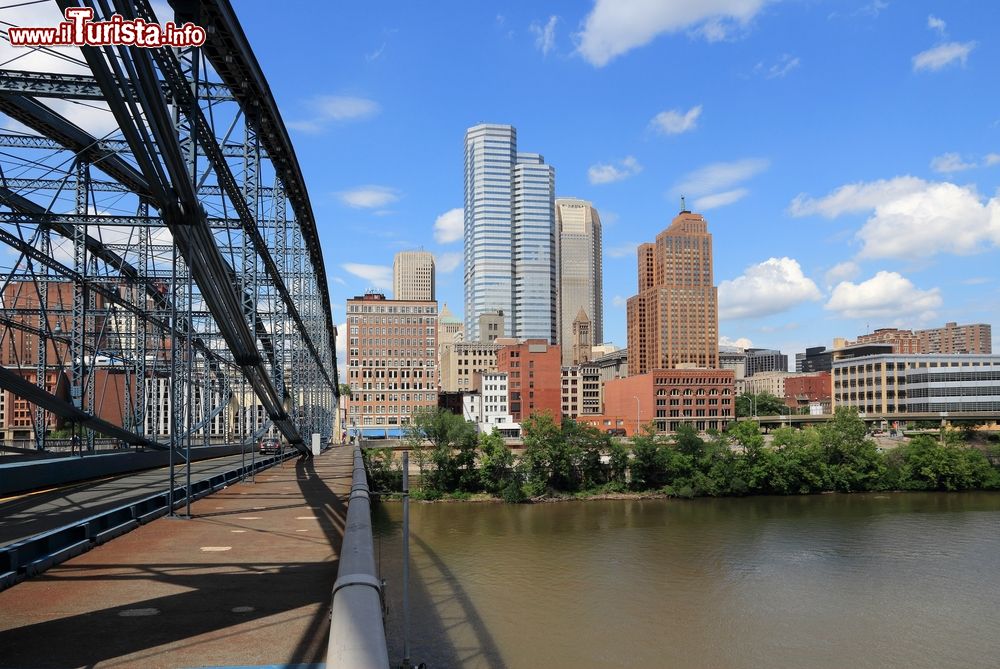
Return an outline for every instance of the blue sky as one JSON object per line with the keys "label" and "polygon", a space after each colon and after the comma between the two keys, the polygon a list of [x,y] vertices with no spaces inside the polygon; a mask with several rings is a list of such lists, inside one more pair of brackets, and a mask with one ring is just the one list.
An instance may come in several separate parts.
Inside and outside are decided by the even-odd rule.
{"label": "blue sky", "polygon": [[1000,306],[1000,93],[996,83],[1000,3],[975,1],[829,0],[599,0],[594,2],[453,2],[289,3],[279,14],[272,3],[239,2],[237,9],[291,132],[319,222],[337,322],[343,322],[345,299],[372,287],[390,287],[392,257],[397,250],[423,247],[439,256],[438,299],[462,315],[461,238],[463,134],[478,122],[509,123],[518,129],[520,150],[539,152],[556,168],[556,195],[591,199],[604,220],[605,339],[624,347],[626,339],[624,300],[636,291],[635,243],[652,240],[679,210],[679,194],[707,218],[714,240],[716,281],[720,289],[720,334],[793,353],[882,326],[925,327],[951,322],[992,322]]}

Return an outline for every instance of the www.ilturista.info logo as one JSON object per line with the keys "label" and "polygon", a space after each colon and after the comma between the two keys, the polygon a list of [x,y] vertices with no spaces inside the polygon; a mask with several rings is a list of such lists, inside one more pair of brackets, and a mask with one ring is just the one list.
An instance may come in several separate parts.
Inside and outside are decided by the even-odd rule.
{"label": "www.ilturista.info logo", "polygon": [[147,48],[203,46],[206,39],[206,29],[189,22],[178,27],[173,21],[162,25],[139,18],[127,19],[116,13],[107,21],[93,21],[94,9],[89,7],[74,7],[65,9],[64,16],[66,20],[53,27],[10,27],[7,35],[11,46],[96,46],[101,45],[134,46]]}

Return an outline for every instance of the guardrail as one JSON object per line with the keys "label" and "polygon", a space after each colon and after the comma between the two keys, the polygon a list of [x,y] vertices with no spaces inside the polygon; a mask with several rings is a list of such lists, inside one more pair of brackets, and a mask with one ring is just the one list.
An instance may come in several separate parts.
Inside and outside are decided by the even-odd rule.
{"label": "guardrail", "polygon": [[[168,513],[170,494],[169,489],[147,497],[0,548],[0,591],[66,560]],[[244,478],[298,454],[291,452],[258,459],[255,463],[212,475],[191,483],[191,501],[204,497]],[[174,510],[187,504],[187,486],[176,486],[173,492]]]}
{"label": "guardrail", "polygon": [[338,576],[334,585],[330,632],[326,665],[340,669],[388,669],[389,663],[383,618],[382,583],[376,572],[372,529],[370,492],[360,448],[355,445],[352,484],[339,563]]}

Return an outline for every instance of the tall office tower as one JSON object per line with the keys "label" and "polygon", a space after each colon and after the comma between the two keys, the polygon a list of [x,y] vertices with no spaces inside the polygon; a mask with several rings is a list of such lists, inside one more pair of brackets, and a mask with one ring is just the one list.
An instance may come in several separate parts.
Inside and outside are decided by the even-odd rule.
{"label": "tall office tower", "polygon": [[629,375],[643,374],[651,370],[685,368],[716,368],[718,360],[718,326],[717,289],[713,284],[712,239],[702,215],[682,210],[667,229],[658,234],[654,244],[641,244],[638,250],[639,292],[627,301]]}
{"label": "tall office tower", "polygon": [[393,299],[400,300],[435,301],[435,267],[433,253],[425,251],[403,251],[397,253],[394,258],[393,269]]}
{"label": "tall office tower", "polygon": [[590,342],[603,342],[602,263],[602,235],[599,215],[590,202],[572,198],[556,198],[555,205],[559,266],[559,342],[562,346],[563,365],[574,364],[571,359],[575,350],[570,346],[574,321],[582,308],[590,322]]}
{"label": "tall office tower", "polygon": [[485,311],[504,312],[506,333],[516,338],[543,338],[551,342],[557,340],[557,259],[554,218],[554,171],[539,154],[517,153],[516,129],[507,125],[481,124],[468,129],[465,139],[464,256],[466,341],[479,341],[479,315]]}

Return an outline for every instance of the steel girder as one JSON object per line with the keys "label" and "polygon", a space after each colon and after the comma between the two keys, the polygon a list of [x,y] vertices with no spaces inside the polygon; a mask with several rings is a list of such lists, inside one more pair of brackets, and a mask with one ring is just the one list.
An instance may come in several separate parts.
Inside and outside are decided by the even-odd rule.
{"label": "steel girder", "polygon": [[[174,375],[183,381],[171,388],[181,421],[171,432],[230,433],[234,367],[251,387],[260,416],[245,393],[238,398],[245,432],[258,432],[269,422],[301,449],[303,432],[329,432],[328,420],[338,392],[334,332],[322,257],[304,183],[275,104],[229,3],[198,1],[175,3],[179,18],[193,16],[209,30],[209,44],[201,51],[82,48],[91,75],[0,72],[0,110],[40,135],[2,134],[0,147],[48,153],[10,169],[11,160],[0,159],[0,211],[0,239],[20,256],[13,266],[0,268],[2,287],[31,275],[36,294],[35,325],[19,320],[27,312],[0,293],[0,342],[15,331],[35,337],[36,388],[29,392],[6,374],[0,385],[50,412],[133,444],[153,445],[156,439],[146,438],[148,394],[162,392],[153,384],[166,370],[166,356],[175,360]],[[94,415],[94,381],[82,361],[108,356],[134,380],[125,385],[121,426],[108,426]],[[69,121],[41,100],[99,100],[110,109],[119,130],[102,136]],[[69,344],[72,412],[43,387],[47,349]],[[153,19],[147,0],[115,0],[114,12]],[[243,157],[251,145],[259,147],[258,169],[237,171],[227,160]],[[111,15],[113,5],[106,0],[73,2],[58,0],[59,6],[93,6],[98,17]],[[51,301],[63,298],[58,284],[69,282],[74,287],[70,309],[55,309]],[[248,122],[243,143],[230,139],[241,115]],[[231,93],[234,76],[251,76],[251,85],[237,81],[241,94]],[[47,157],[71,154],[72,170]],[[172,263],[163,250],[173,246],[182,259]],[[276,185],[260,185],[266,169]],[[57,232],[63,242],[47,242],[49,231]],[[68,214],[64,202],[68,195],[75,199]],[[58,330],[60,321],[70,330],[68,337]],[[120,214],[122,201],[135,212]],[[171,265],[178,280],[167,282]],[[217,122],[230,129],[216,133]]]}

